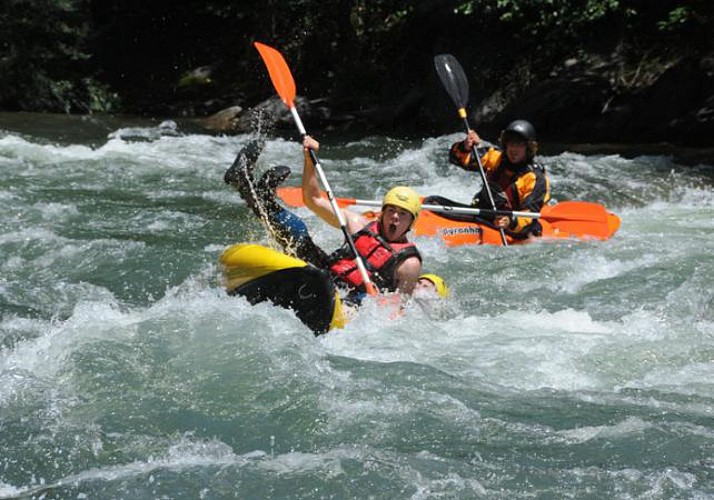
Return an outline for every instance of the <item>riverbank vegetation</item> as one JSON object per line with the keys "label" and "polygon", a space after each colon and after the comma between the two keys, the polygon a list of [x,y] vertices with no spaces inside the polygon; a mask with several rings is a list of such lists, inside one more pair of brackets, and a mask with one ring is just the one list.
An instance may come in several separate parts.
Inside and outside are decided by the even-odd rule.
{"label": "riverbank vegetation", "polygon": [[126,0],[8,0],[0,10],[2,56],[0,60],[0,109],[73,113],[118,112],[167,117],[207,116],[232,105],[250,109],[273,93],[252,42],[258,40],[278,47],[292,66],[299,93],[320,101],[326,123],[343,124],[388,131],[443,131],[454,127],[454,117],[444,111],[446,99],[433,71],[433,55],[449,51],[461,62],[470,77],[474,118],[488,131],[494,131],[513,116],[526,116],[535,121],[544,136],[566,140],[677,142],[688,145],[709,144],[714,122],[714,57],[711,44],[712,21],[709,0],[650,2],[643,0],[423,0],[353,0],[342,2],[307,0],[269,0],[245,3],[211,0],[138,2]]}

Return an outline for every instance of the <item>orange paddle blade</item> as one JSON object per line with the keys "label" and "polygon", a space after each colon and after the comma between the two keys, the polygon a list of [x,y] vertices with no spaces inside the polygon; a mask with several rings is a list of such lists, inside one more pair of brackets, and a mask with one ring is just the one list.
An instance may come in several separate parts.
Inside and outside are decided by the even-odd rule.
{"label": "orange paddle blade", "polygon": [[595,203],[579,201],[563,201],[551,206],[544,206],[541,212],[541,217],[550,221],[563,220],[598,222],[607,223],[607,212],[603,205]]}
{"label": "orange paddle blade", "polygon": [[288,65],[280,52],[269,46],[255,41],[254,44],[265,64],[268,70],[270,78],[279,96],[289,109],[294,106],[294,100],[296,93],[296,86]]}
{"label": "orange paddle blade", "polygon": [[564,201],[552,206],[545,206],[541,212],[541,219],[547,221],[558,230],[582,237],[589,237],[597,239],[609,239],[619,226],[619,218],[613,214],[609,213],[601,204],[577,201]]}
{"label": "orange paddle blade", "polygon": [[379,292],[376,286],[373,282],[369,281],[369,282],[365,283],[365,286],[367,294],[373,296],[378,296]]}
{"label": "orange paddle blade", "polygon": [[277,194],[280,199],[290,207],[301,207],[305,205],[303,201],[302,193],[302,189],[299,187],[279,187],[277,190]]}

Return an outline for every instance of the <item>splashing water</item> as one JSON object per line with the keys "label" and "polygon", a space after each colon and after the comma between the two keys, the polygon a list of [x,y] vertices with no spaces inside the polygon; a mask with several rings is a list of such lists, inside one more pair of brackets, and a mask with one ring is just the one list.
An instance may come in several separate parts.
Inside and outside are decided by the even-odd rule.
{"label": "splashing water", "polygon": [[[83,141],[55,142],[28,133],[0,132],[0,435],[0,498],[534,498],[712,498],[714,494],[714,356],[713,171],[711,166],[683,167],[669,158],[565,153],[541,159],[549,168],[555,198],[599,202],[622,217],[622,227],[606,242],[561,241],[510,247],[445,247],[438,240],[418,239],[427,269],[446,278],[453,293],[441,315],[427,315],[416,306],[397,319],[386,321],[378,307],[368,304],[346,328],[316,339],[289,311],[224,295],[215,262],[222,249],[236,241],[269,243],[263,227],[221,177],[251,136],[221,137],[181,134],[181,129],[125,126],[96,146]],[[409,184],[420,192],[468,202],[479,186],[478,176],[448,166],[446,150],[459,134],[413,142],[373,136],[352,141],[323,141],[322,163],[335,195],[377,199],[393,184]],[[303,153],[295,142],[269,138],[257,170],[285,163],[295,170],[288,183],[298,185]],[[341,244],[341,234],[299,208],[318,244],[329,250]]]}

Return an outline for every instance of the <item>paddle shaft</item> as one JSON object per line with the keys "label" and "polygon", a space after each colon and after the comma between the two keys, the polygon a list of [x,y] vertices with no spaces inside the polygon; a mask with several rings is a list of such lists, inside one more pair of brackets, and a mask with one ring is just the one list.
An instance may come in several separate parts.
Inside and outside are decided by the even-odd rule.
{"label": "paddle shaft", "polygon": [[[476,160],[478,166],[481,179],[490,204],[494,213],[498,212],[484,169],[479,155],[477,150],[477,146],[475,143],[472,148],[472,155]],[[466,115],[466,111],[464,107],[459,108],[459,114],[462,118],[467,135],[471,129]],[[499,227],[503,246],[508,246],[504,228]]]}
{"label": "paddle shaft", "polygon": [[[442,54],[435,56],[434,61],[438,75],[444,87],[454,103],[456,105],[459,117],[463,120],[467,135],[471,129],[467,117],[466,106],[468,101],[469,87],[468,80],[463,69],[458,61],[452,54]],[[489,203],[494,211],[496,210],[496,205],[475,144],[472,149],[472,154],[476,160],[484,189],[487,195]],[[508,245],[504,229],[499,227],[503,247]]]}
{"label": "paddle shaft", "polygon": [[[364,265],[359,257],[353,240],[349,234],[346,227],[346,221],[342,212],[332,191],[322,168],[317,154],[313,149],[309,149],[309,154],[317,174],[324,188],[333,211],[353,253],[357,256],[358,265],[361,274],[364,270],[363,280],[369,281]],[[302,139],[307,135],[306,130],[298,113],[294,106],[289,108]]]}
{"label": "paddle shaft", "polygon": [[[337,219],[345,239],[352,253],[356,257],[354,259],[366,290],[371,295],[377,295],[377,289],[370,279],[363,261],[347,228],[346,222],[344,215],[339,207],[319,161],[317,154],[314,150],[309,149],[309,154],[316,172],[324,188],[333,211]],[[299,132],[303,139],[307,134],[306,130],[296,108],[293,104],[289,109]]]}
{"label": "paddle shaft", "polygon": [[[423,204],[420,206],[424,210],[428,210],[434,212],[438,212],[473,215],[498,216],[520,217],[538,219],[543,217],[542,213],[532,212],[483,209],[468,207],[460,207],[443,205]],[[382,207],[382,202],[377,200],[355,199],[337,198],[336,202],[348,205],[356,205],[368,207]]]}
{"label": "paddle shaft", "polygon": [[[290,112],[303,139],[307,134],[306,130],[294,104],[296,89],[295,82],[289,67],[281,53],[275,49],[259,42],[255,42],[254,44],[266,66],[272,83],[276,91]],[[355,262],[368,294],[377,295],[378,291],[370,279],[365,266],[352,238],[347,229],[344,215],[335,200],[331,189],[322,169],[315,151],[310,150],[310,158],[321,182],[327,193],[331,207],[350,249],[353,253]]]}
{"label": "paddle shaft", "polygon": [[[276,91],[289,110],[303,139],[307,134],[306,130],[294,104],[296,89],[295,82],[289,67],[281,53],[275,49],[259,42],[255,42],[254,44],[266,66],[272,83]],[[348,232],[344,215],[335,200],[332,191],[321,167],[316,151],[310,150],[310,156],[316,172],[327,194],[333,213],[337,219],[344,236],[352,253],[365,287],[368,294],[374,295],[379,293],[370,279],[365,266],[351,236]]]}
{"label": "paddle shaft", "polygon": [[[434,212],[448,212],[460,214],[485,215],[500,215],[538,219],[553,222],[571,221],[590,224],[594,223],[602,229],[608,227],[608,213],[602,205],[588,202],[574,201],[566,201],[547,207],[541,212],[496,210],[482,209],[460,205],[456,206],[429,204],[423,205],[424,209]],[[278,196],[288,205],[294,207],[304,206],[302,195],[302,189],[298,187],[282,187],[277,190]],[[381,207],[381,201],[351,198],[336,198],[335,200],[340,207],[355,205],[371,207]]]}

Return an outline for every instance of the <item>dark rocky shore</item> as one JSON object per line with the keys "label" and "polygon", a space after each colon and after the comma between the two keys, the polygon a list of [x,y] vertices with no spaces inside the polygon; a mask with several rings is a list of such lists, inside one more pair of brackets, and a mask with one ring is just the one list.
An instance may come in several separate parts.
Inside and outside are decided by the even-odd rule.
{"label": "dark rocky shore", "polygon": [[265,68],[252,43],[258,40],[280,49],[294,74],[301,114],[311,129],[407,136],[425,136],[457,131],[462,125],[434,69],[433,56],[449,52],[462,64],[469,82],[469,122],[485,137],[495,137],[510,120],[523,117],[535,123],[541,143],[602,143],[711,148],[714,142],[714,19],[709,0],[659,2],[594,0],[553,2],[466,0],[373,0],[341,2],[306,0],[238,4],[213,1],[128,3],[117,0],[20,1],[14,10],[0,10],[0,23],[5,27],[0,39],[6,50],[0,60],[0,112],[122,113],[158,119],[189,120],[201,131],[223,133],[251,132],[256,126],[294,129],[290,118],[276,98]]}
{"label": "dark rocky shore", "polygon": [[[628,150],[637,143],[644,149],[663,151],[673,147],[714,149],[714,55],[698,59],[684,59],[666,68],[658,75],[647,81],[626,81],[616,62],[568,60],[552,71],[550,77],[533,83],[511,96],[501,90],[489,96],[472,96],[468,121],[486,137],[496,137],[503,126],[511,120],[524,117],[536,124],[541,142],[558,143],[603,143],[627,145]],[[395,96],[393,103],[368,109],[333,109],[327,99],[309,99],[298,96],[297,105],[302,117],[315,129],[357,130],[369,133],[416,135],[447,133],[460,130],[461,121],[457,118],[453,104],[437,79],[424,76],[423,83],[404,96]],[[207,129],[227,133],[252,131],[257,119],[273,122],[277,128],[294,128],[291,117],[281,102],[275,96],[252,107],[233,106],[196,121]]]}

